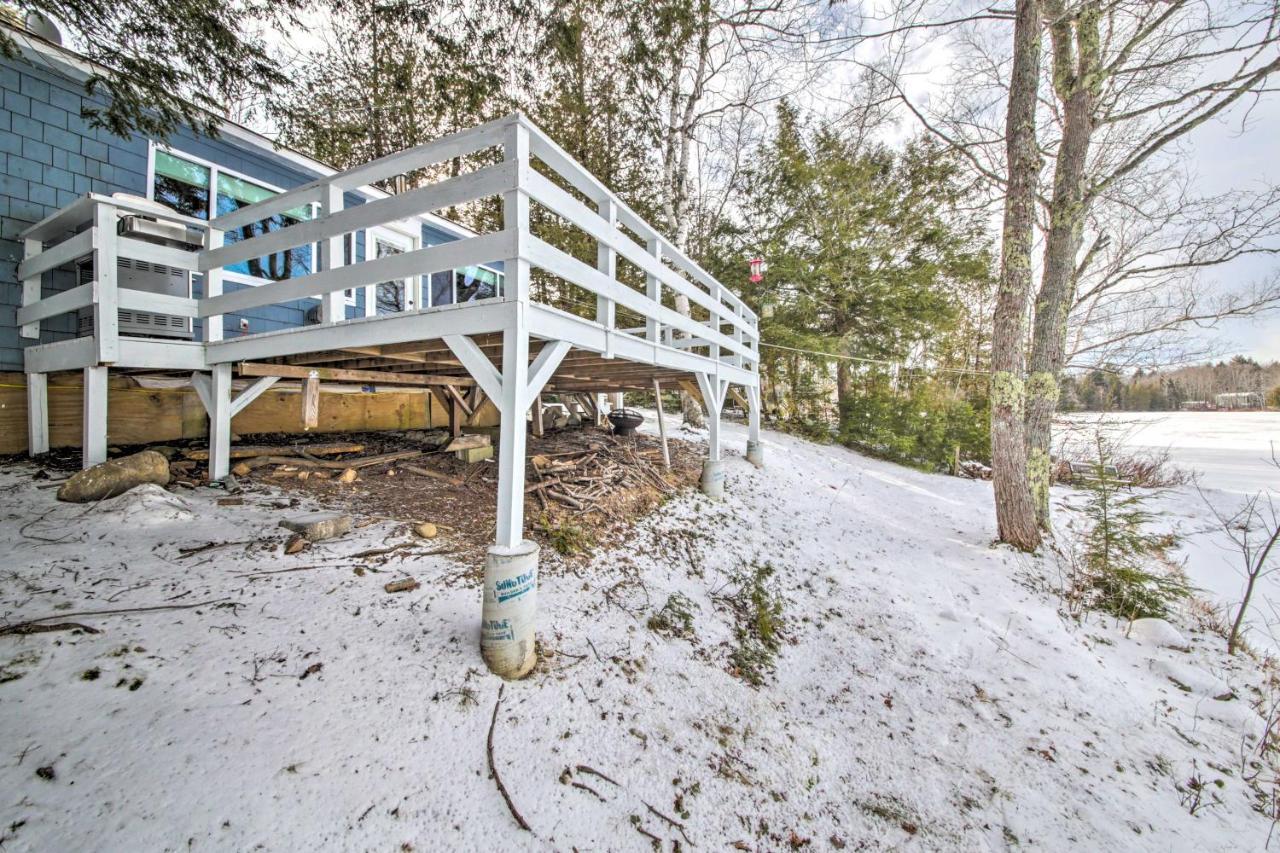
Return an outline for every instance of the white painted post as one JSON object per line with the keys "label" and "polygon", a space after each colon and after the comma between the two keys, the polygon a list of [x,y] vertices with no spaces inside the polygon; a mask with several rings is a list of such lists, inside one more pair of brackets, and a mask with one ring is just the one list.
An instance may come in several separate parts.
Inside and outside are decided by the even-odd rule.
{"label": "white painted post", "polygon": [[231,420],[231,363],[212,365],[212,374],[209,389],[209,478],[210,482],[224,479],[228,476],[230,468]]}
{"label": "white painted post", "polygon": [[[709,312],[708,324],[714,332],[718,333],[722,332],[721,315],[716,311],[713,310]],[[709,349],[710,358],[714,361],[719,361],[721,357],[721,349],[718,343],[712,343]],[[720,287],[717,283],[709,288],[709,293],[713,301],[719,305],[721,298]]]}
{"label": "white painted post", "polygon": [[748,413],[749,427],[746,454],[746,459],[758,468],[762,468],[764,464],[762,446],[760,442],[761,412],[761,390],[758,384],[753,386],[747,386]]}
{"label": "white painted post", "polygon": [[26,375],[29,431],[28,442],[28,455],[33,457],[49,451],[48,415],[47,375],[43,373],[30,373]]}
{"label": "white painted post", "polygon": [[[207,270],[203,275],[203,289],[202,298],[206,299],[223,294],[223,271],[221,267]],[[214,342],[223,340],[224,336],[223,321],[223,315],[205,316],[203,323],[203,337],[206,342]],[[222,247],[224,240],[223,231],[211,225],[206,234],[206,250],[212,250]]]}
{"label": "white painted post", "polygon": [[118,338],[117,245],[117,208],[108,204],[97,204],[94,209],[94,273],[96,289],[93,307],[94,319],[95,358],[100,363],[112,363],[118,360],[119,349]]}
{"label": "white painted post", "polygon": [[[660,279],[653,275],[646,275],[646,296],[660,306],[662,302],[662,287]],[[654,313],[646,317],[646,339],[652,343],[658,343],[661,336],[661,326]],[[662,262],[662,245],[660,240],[655,237],[647,241],[648,252],[660,263]]]}
{"label": "white painted post", "polygon": [[[37,275],[23,280],[22,306],[27,307],[40,301],[42,297],[42,275]],[[43,241],[34,239],[24,239],[24,260],[29,260],[43,251]],[[27,338],[39,338],[40,332],[40,321],[25,324],[20,327],[20,336]]]}
{"label": "white painted post", "polygon": [[653,382],[655,398],[655,405],[662,448],[664,468],[670,470],[671,467],[670,458],[660,385],[659,380],[655,378]]}
{"label": "white painted post", "polygon": [[83,376],[82,463],[82,468],[86,469],[107,460],[108,367],[103,366],[84,367]]}
{"label": "white painted post", "polygon": [[[320,295],[320,313],[321,323],[333,323],[347,319],[343,290],[338,290]],[[344,252],[343,247],[345,236],[340,234],[321,241],[320,248],[320,262],[323,270],[333,270],[344,264]],[[344,200],[342,189],[328,183],[322,190],[320,216],[326,216],[343,210]]]}
{"label": "white painted post", "polygon": [[[601,295],[597,295],[596,321],[606,328],[606,350],[602,356],[607,359],[613,357],[612,342],[612,333],[616,326],[616,302]],[[597,242],[597,270],[611,280],[616,279],[616,252],[605,242]],[[611,198],[606,197],[598,202],[598,212],[605,220],[611,230],[617,230],[617,205]]]}
{"label": "white painted post", "polygon": [[[734,313],[737,321],[734,326],[733,337],[736,343],[743,347],[745,343],[745,338],[743,326],[745,322],[745,314],[742,303],[740,303],[734,308]],[[745,366],[744,359],[742,355],[735,353],[729,361],[735,366],[741,367]]]}
{"label": "white painted post", "polygon": [[723,404],[724,394],[727,390],[727,383],[712,374],[695,373],[707,411],[708,441],[708,457],[704,463],[701,484],[702,492],[712,498],[723,498],[724,482],[723,464],[721,458],[721,428],[720,417]]}
{"label": "white painted post", "polygon": [[536,604],[539,546],[523,537],[524,485],[526,442],[525,414],[528,406],[529,342],[526,313],[529,295],[529,263],[519,256],[529,230],[529,198],[521,189],[527,179],[529,155],[529,132],[516,120],[508,125],[504,154],[507,161],[517,161],[517,186],[504,193],[504,228],[517,230],[517,255],[504,261],[506,301],[514,303],[514,310],[504,331],[500,396],[492,397],[501,414],[498,467],[499,471],[496,541],[487,551],[483,586],[481,652],[488,669],[501,677],[511,679],[522,677],[536,665],[535,636]]}

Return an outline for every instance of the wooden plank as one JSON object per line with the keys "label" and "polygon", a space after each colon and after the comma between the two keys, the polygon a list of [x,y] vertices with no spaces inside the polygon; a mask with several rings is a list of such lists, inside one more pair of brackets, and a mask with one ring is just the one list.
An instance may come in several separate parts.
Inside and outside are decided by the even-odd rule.
{"label": "wooden plank", "polygon": [[437,376],[407,373],[400,373],[306,366],[286,364],[274,364],[254,362],[240,362],[236,368],[241,376],[293,378],[306,379],[314,375],[323,381],[365,384],[391,384],[425,386],[471,386],[476,383],[468,377]]}
{"label": "wooden plank", "polygon": [[36,254],[25,258],[19,265],[18,278],[25,279],[37,277],[46,272],[62,266],[92,253],[98,230],[92,227]]}
{"label": "wooden plank", "polygon": [[495,258],[513,255],[514,231],[501,231],[424,248],[284,280],[201,299],[201,316],[213,316],[305,298],[314,298],[326,293],[476,264],[488,263]]}
{"label": "wooden plank", "polygon": [[[722,311],[727,306],[718,300],[717,294],[710,294],[659,261],[643,247],[615,227],[611,227],[601,216],[541,175],[532,172],[528,179],[528,191],[531,197],[587,233],[601,244],[609,247],[645,272],[659,278],[674,291],[686,295],[690,300],[714,314]],[[745,319],[730,313],[734,323],[741,323],[745,334],[752,339],[758,337],[758,332],[746,325]],[[643,316],[647,316],[651,310],[629,306]],[[597,296],[608,296],[597,290]],[[649,302],[646,295],[642,300]]]}
{"label": "wooden plank", "polygon": [[310,430],[316,428],[319,423],[319,412],[320,380],[313,370],[312,375],[303,381],[302,408],[302,417],[304,430]]}
{"label": "wooden plank", "polygon": [[228,244],[221,248],[203,253],[199,259],[199,269],[203,271],[277,253],[295,247],[323,241],[338,236],[406,219],[415,215],[461,204],[496,194],[515,185],[516,163],[500,163],[403,193],[340,210],[250,239]]}
{"label": "wooden plank", "polygon": [[66,290],[19,309],[16,318],[19,325],[36,323],[44,319],[73,311],[94,304],[97,298],[97,282],[90,282]]}
{"label": "wooden plank", "polygon": [[[109,389],[108,431],[114,444],[129,445],[202,438],[207,435],[207,414],[191,388],[138,388],[128,378],[112,376]],[[436,407],[430,413],[423,400],[430,388],[407,388],[373,393],[338,393],[321,390],[318,431],[331,433],[419,429],[449,426],[448,407]],[[232,419],[233,430],[240,434],[278,433],[286,436],[303,433],[297,387],[286,389],[272,388]],[[79,373],[49,376],[47,394],[50,447],[79,447],[81,442],[81,377]],[[22,373],[0,374],[0,454],[19,454],[27,451],[28,435],[26,378]],[[497,425],[499,415],[491,405],[483,405],[472,420],[478,428]]]}
{"label": "wooden plank", "polygon": [[[350,442],[327,442],[295,447],[286,447],[263,445],[249,445],[233,446],[230,451],[230,459],[242,459],[263,456],[298,456],[303,452],[315,456],[325,456],[349,453],[361,453],[365,448],[364,444]],[[199,461],[208,460],[208,449],[192,449],[184,452],[186,458]]]}

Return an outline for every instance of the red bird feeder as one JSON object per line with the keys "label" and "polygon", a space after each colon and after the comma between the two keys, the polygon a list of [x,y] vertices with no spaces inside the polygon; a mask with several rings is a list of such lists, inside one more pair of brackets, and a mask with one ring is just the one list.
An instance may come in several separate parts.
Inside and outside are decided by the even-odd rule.
{"label": "red bird feeder", "polygon": [[750,281],[753,283],[758,283],[763,280],[764,264],[763,259],[757,257],[750,260]]}

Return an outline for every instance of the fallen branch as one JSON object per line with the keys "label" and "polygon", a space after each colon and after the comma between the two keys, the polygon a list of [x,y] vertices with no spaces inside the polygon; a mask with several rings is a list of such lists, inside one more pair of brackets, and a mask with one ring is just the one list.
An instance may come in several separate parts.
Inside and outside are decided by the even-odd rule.
{"label": "fallen branch", "polygon": [[219,603],[230,600],[225,597],[184,605],[157,605],[153,606],[63,613],[32,619],[6,626],[0,626],[0,635],[14,633],[31,633],[22,629],[55,619],[75,617],[116,615],[120,614],[190,609]]}
{"label": "fallen branch", "polygon": [[12,634],[17,635],[25,635],[70,630],[80,630],[90,634],[100,634],[100,630],[75,622],[67,622],[44,625],[22,624],[8,628],[0,628],[0,635]]}
{"label": "fallen branch", "polygon": [[492,717],[487,739],[487,754],[489,770],[499,791],[512,815],[522,829],[532,834],[532,829],[517,809],[499,775],[494,761],[493,752],[494,733],[499,710],[506,684],[500,686]]}
{"label": "fallen branch", "polygon": [[683,824],[666,815],[649,804],[645,802],[647,809],[653,814],[661,819],[680,832],[681,835],[689,846],[695,846],[685,833]]}
{"label": "fallen branch", "polygon": [[359,469],[385,463],[424,456],[423,451],[411,450],[340,460],[319,460],[313,461],[293,456],[260,456],[245,464],[251,469],[271,465],[285,465],[303,469],[330,469],[334,470]]}
{"label": "fallen branch", "polygon": [[[304,446],[285,446],[281,447],[265,446],[243,446],[230,448],[230,459],[243,459],[267,456],[296,456],[311,455],[315,456],[336,455],[346,453],[358,453],[364,451],[364,445],[347,442],[333,442]],[[209,459],[208,449],[193,449],[185,452],[184,456],[189,459],[201,461]]]}
{"label": "fallen branch", "polygon": [[462,478],[418,466],[406,464],[402,467],[406,470],[419,475],[441,480],[456,486],[461,486],[464,482]]}
{"label": "fallen branch", "polygon": [[578,764],[575,769],[579,772],[590,774],[610,783],[616,787],[622,787],[614,779],[586,765]]}

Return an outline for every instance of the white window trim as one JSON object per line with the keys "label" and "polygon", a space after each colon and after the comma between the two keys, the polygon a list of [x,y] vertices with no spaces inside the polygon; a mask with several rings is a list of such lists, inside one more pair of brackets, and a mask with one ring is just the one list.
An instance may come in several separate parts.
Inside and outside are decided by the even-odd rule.
{"label": "white window trim", "polygon": [[[365,229],[365,251],[366,261],[374,259],[376,250],[376,239],[381,235],[390,242],[408,242],[408,248],[404,250],[409,253],[421,247],[422,235],[420,227],[413,227],[415,222],[400,222],[381,225]],[[423,304],[422,276],[412,276],[407,284],[406,302],[410,311],[428,307]],[[377,316],[376,293],[377,283],[364,286],[365,317]]]}
{"label": "white window trim", "polygon": [[[283,188],[176,148],[149,140],[146,188],[146,199],[154,201],[155,181],[155,155],[158,150],[204,167],[210,169],[209,206],[208,213],[209,221],[213,222],[216,208],[217,188],[217,177],[219,172],[277,193],[285,192]],[[224,280],[255,287],[275,283],[272,279],[252,276],[230,271],[224,271]],[[319,256],[319,244],[311,243],[312,272],[314,272]],[[346,304],[355,306],[356,302],[354,295],[346,298]],[[313,216],[316,207],[312,204]]]}

